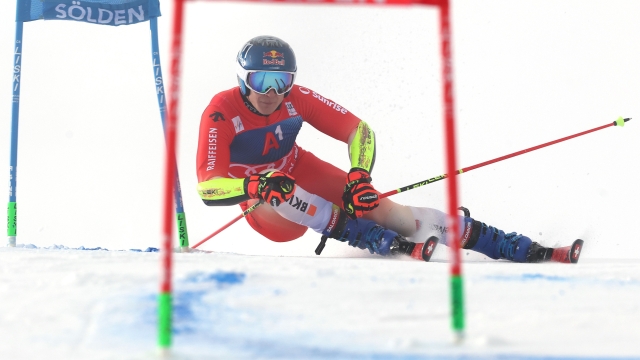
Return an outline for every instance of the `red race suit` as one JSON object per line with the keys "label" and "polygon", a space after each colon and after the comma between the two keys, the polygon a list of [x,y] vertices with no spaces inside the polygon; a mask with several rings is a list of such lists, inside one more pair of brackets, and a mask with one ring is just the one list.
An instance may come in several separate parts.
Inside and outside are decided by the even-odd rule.
{"label": "red race suit", "polygon": [[[296,138],[305,121],[321,132],[347,144],[349,135],[357,127],[361,120],[338,104],[305,87],[295,85],[275,112],[267,116],[261,115],[251,110],[252,106],[237,87],[221,92],[214,96],[201,117],[197,155],[197,174],[199,183],[218,177],[229,178],[244,178],[267,169],[275,169],[293,175],[298,186],[341,207],[341,198],[345,184],[346,172],[324,161],[297,145]],[[303,235],[308,228],[284,219],[272,211],[262,211],[258,208],[246,217],[252,228],[273,241],[290,241]],[[239,202],[244,211],[247,207],[247,196],[243,195],[225,203],[205,202],[209,205],[227,205]]]}

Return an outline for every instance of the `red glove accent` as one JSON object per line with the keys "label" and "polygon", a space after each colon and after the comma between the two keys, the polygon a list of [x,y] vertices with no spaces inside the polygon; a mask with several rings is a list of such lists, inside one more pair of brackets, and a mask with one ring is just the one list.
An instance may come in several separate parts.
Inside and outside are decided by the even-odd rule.
{"label": "red glove accent", "polygon": [[361,169],[354,168],[348,173],[346,183],[342,199],[343,201],[343,207],[346,213],[351,219],[355,219],[374,209],[379,206],[379,192],[370,184],[372,180],[368,172]]}
{"label": "red glove accent", "polygon": [[295,187],[295,179],[289,175],[279,171],[272,171],[264,174],[256,174],[251,176],[245,180],[245,191],[249,196],[250,198],[261,199],[274,206],[278,206],[282,203],[288,201],[293,195]]}

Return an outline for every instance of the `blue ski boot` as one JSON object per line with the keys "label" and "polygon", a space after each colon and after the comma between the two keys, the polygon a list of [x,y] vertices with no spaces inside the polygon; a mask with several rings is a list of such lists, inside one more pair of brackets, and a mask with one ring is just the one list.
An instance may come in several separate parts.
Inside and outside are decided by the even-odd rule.
{"label": "blue ski boot", "polygon": [[[493,240],[497,231],[497,243],[489,244],[485,241],[484,251],[480,250],[483,246],[478,244],[477,239],[475,245],[468,243],[475,236],[472,230],[465,248],[474,249],[495,259],[499,252],[500,257],[519,262],[536,263],[550,261],[554,261],[564,263],[577,263],[579,259],[580,251],[585,241],[579,239],[575,240],[572,245],[558,248],[551,248],[545,247],[525,236],[514,233],[504,234],[504,238],[500,240],[503,232],[492,227],[488,227],[483,223],[478,224],[478,222],[470,218],[470,214],[467,208],[462,207],[458,208],[463,211],[465,215],[464,222],[464,230],[472,229],[482,226],[482,228],[493,229]],[[466,238],[463,233],[463,241]],[[469,234],[466,230],[464,234]],[[483,236],[478,236],[479,240]]]}
{"label": "blue ski boot", "polygon": [[[353,220],[347,217],[343,210],[334,205],[331,219],[328,224],[326,229],[322,232],[323,237],[333,238],[343,242],[347,242],[351,246],[363,249],[368,249],[371,254],[377,254],[385,256],[390,255],[392,245],[405,239],[396,233],[381,226],[370,220],[360,218]],[[318,255],[321,249],[315,251]]]}
{"label": "blue ski boot", "polygon": [[514,232],[508,233],[486,224],[465,216],[461,244],[464,249],[468,249],[476,251],[486,255],[493,259],[498,259],[502,258],[517,262],[528,262],[529,251],[532,244],[532,240],[525,236]]}

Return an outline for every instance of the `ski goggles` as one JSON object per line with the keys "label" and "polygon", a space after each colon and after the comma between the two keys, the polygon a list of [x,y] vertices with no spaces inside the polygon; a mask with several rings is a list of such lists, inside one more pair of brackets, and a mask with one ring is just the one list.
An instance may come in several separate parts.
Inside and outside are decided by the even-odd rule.
{"label": "ski goggles", "polygon": [[241,79],[243,79],[247,87],[253,91],[260,94],[265,94],[272,89],[279,95],[282,95],[291,90],[293,86],[295,78],[295,72],[271,71],[265,71],[245,70],[239,66],[238,73]]}

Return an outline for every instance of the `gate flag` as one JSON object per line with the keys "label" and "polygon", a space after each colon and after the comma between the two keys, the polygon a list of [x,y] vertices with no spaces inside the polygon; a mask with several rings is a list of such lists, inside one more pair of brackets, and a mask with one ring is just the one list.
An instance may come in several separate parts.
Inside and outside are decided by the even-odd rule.
{"label": "gate flag", "polygon": [[135,24],[140,22],[144,22],[161,15],[160,10],[159,0],[18,0],[16,21],[24,22],[42,19],[47,20],[65,20],[85,22],[96,24],[114,26]]}

